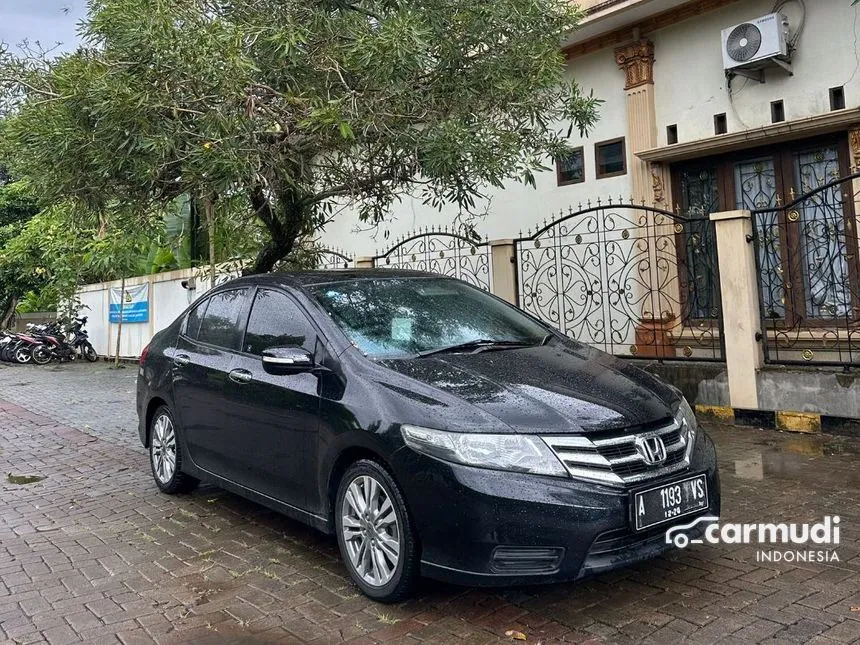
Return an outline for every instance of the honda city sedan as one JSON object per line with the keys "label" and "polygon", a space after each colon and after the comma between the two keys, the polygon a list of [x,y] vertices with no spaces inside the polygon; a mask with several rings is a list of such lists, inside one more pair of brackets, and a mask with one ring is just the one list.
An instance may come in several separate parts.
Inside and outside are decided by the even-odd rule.
{"label": "honda city sedan", "polygon": [[140,358],[137,392],[140,440],[149,451],[152,474],[159,489],[168,494],[188,492],[203,479],[336,536],[345,567],[363,592],[377,601],[394,602],[407,596],[420,574],[466,585],[513,585],[578,579],[652,557],[674,547],[665,540],[666,530],[701,516],[719,516],[720,494],[715,448],[679,391],[633,365],[568,338],[513,306],[464,282],[431,274],[398,270],[348,270],[261,275],[234,280],[205,294],[169,327],[157,334]]}

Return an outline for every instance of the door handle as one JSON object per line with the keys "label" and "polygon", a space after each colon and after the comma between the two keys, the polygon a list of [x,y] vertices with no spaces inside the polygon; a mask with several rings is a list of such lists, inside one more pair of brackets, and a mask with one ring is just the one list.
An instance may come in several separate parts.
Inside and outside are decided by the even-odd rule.
{"label": "door handle", "polygon": [[190,357],[185,354],[179,354],[174,357],[174,364],[179,367],[187,365],[190,361]]}
{"label": "door handle", "polygon": [[233,381],[239,384],[246,384],[252,382],[252,375],[250,371],[242,369],[235,369],[230,371],[228,377]]}

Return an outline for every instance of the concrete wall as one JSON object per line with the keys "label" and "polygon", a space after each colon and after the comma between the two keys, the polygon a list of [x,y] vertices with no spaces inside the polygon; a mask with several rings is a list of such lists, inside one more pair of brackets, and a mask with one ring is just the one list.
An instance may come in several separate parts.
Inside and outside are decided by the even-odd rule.
{"label": "concrete wall", "polygon": [[[187,269],[146,276],[133,277],[126,280],[126,287],[150,282],[150,314],[148,323],[123,323],[119,354],[124,357],[138,357],[154,334],[168,326],[190,303],[207,290],[208,285],[198,278],[196,291],[182,288],[182,282],[195,276],[195,270]],[[87,329],[94,347],[99,354],[105,356],[115,354],[117,325],[108,323],[109,288],[121,286],[121,280],[83,286],[77,294],[82,304],[78,314],[88,316]]]}
{"label": "concrete wall", "polygon": [[57,312],[33,312],[31,313],[15,314],[15,320],[14,331],[19,332],[25,332],[27,324],[42,324],[54,321],[57,319]]}

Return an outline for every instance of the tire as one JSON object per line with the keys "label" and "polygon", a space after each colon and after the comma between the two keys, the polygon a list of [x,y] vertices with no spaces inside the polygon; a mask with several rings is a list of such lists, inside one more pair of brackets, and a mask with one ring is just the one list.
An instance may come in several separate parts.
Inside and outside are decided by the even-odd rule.
{"label": "tire", "polygon": [[[377,462],[370,460],[360,460],[348,467],[339,484],[334,511],[335,525],[341,557],[351,577],[365,595],[380,603],[395,603],[410,595],[419,577],[419,546],[404,497],[391,475]],[[361,515],[367,508],[369,501],[372,510],[369,514]],[[397,552],[396,563],[392,554],[395,544]]]}
{"label": "tire", "polygon": [[32,346],[28,345],[22,345],[16,349],[13,356],[15,362],[21,364],[26,364],[31,362],[32,358]]}
{"label": "tire", "polygon": [[81,350],[83,357],[89,362],[97,362],[99,357],[96,351],[92,345],[88,341],[82,345]]}
{"label": "tire", "polygon": [[52,352],[46,345],[42,344],[43,345],[38,345],[33,348],[31,354],[33,362],[38,365],[44,365],[50,363],[52,359]]}
{"label": "tire", "polygon": [[179,431],[167,406],[161,406],[154,412],[149,429],[149,460],[153,477],[161,492],[172,495],[191,492],[199,484],[199,480],[182,472],[182,452],[179,446]]}

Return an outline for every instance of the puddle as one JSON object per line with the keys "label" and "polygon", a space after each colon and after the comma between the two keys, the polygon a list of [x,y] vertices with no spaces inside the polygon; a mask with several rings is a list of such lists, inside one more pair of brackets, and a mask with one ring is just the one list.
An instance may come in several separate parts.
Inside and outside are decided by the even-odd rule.
{"label": "puddle", "polygon": [[38,482],[43,480],[46,478],[44,476],[32,475],[14,475],[11,473],[7,473],[7,482],[11,484],[22,485],[30,484]]}
{"label": "puddle", "polygon": [[841,437],[832,437],[824,435],[795,435],[776,439],[768,439],[756,442],[762,450],[750,452],[745,458],[734,461],[734,473],[737,478],[760,481],[769,478],[814,481],[819,485],[825,482],[831,485],[839,485],[860,486],[860,471],[845,462],[844,458],[860,457],[860,443]]}

